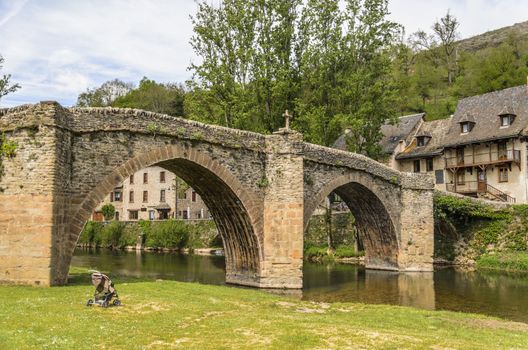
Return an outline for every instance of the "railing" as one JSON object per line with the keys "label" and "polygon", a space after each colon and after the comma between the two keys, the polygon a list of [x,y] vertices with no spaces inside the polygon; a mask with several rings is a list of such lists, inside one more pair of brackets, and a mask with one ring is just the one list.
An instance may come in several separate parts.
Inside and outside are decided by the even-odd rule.
{"label": "railing", "polygon": [[457,185],[449,183],[446,184],[446,191],[450,192],[462,194],[481,194],[486,193],[498,200],[505,202],[512,203],[516,203],[516,198],[512,197],[498,189],[486,183],[475,181],[468,181]]}
{"label": "railing", "polygon": [[475,154],[469,152],[463,157],[456,156],[454,157],[445,157],[445,168],[454,167],[460,167],[476,165],[493,164],[497,163],[510,162],[510,161],[520,163],[521,155],[519,150],[507,150],[503,152],[487,152]]}
{"label": "railing", "polygon": [[487,193],[491,194],[493,196],[502,201],[511,203],[515,203],[516,199],[512,197],[496,188],[488,184],[487,185]]}

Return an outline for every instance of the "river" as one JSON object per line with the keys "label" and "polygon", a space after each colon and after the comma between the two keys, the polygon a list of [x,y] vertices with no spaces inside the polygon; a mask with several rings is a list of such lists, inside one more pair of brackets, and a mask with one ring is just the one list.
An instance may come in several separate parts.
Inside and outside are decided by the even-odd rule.
{"label": "river", "polygon": [[[518,274],[491,272],[464,272],[449,268],[438,269],[433,273],[418,273],[402,274],[393,272],[366,270],[363,266],[337,263],[324,264],[304,262],[304,290],[290,293],[304,300],[323,302],[353,302],[402,305],[426,309],[447,310],[485,314],[528,323],[528,274]],[[110,276],[118,286],[120,276],[124,276],[151,279],[163,279],[221,285],[225,284],[224,257],[218,256],[204,256],[167,253],[111,251],[107,250],[87,250],[77,249],[72,260],[74,266],[110,271]]]}

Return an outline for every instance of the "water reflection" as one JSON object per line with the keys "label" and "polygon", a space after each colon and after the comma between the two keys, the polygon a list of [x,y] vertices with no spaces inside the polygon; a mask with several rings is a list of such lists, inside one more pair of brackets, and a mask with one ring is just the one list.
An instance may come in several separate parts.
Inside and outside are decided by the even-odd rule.
{"label": "water reflection", "polygon": [[[346,302],[379,303],[411,306],[426,309],[441,309],[488,314],[524,322],[528,322],[528,274],[518,274],[467,272],[457,271],[451,268],[438,270],[433,273],[403,273],[369,270],[357,265],[304,263],[304,287],[302,291],[273,291],[307,300],[326,302]],[[225,262],[223,257],[215,256],[192,256],[166,253],[162,254],[147,252],[140,253],[130,252],[114,252],[103,250],[92,252],[77,249],[71,265],[111,271],[113,276],[127,276],[151,279],[165,279],[212,284],[225,284]]]}

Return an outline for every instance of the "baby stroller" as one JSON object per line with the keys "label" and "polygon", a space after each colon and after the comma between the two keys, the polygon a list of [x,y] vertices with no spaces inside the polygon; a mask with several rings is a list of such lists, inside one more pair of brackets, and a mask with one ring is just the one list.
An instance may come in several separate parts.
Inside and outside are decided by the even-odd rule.
{"label": "baby stroller", "polygon": [[89,299],[86,306],[92,306],[95,304],[99,305],[104,308],[108,307],[113,298],[113,305],[118,307],[121,303],[116,290],[113,283],[108,276],[97,271],[96,271],[91,274],[92,283],[96,289],[95,288],[94,299]]}

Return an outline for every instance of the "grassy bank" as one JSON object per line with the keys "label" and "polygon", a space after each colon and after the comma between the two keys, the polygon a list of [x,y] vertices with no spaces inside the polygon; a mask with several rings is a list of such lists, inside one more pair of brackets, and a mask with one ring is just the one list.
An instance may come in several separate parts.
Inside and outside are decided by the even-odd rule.
{"label": "grassy bank", "polygon": [[487,269],[507,271],[518,272],[528,272],[528,253],[520,252],[502,252],[504,253],[486,254],[481,256],[477,259],[476,264],[479,269]]}
{"label": "grassy bank", "polygon": [[441,349],[528,348],[528,325],[475,315],[458,313],[425,311],[405,307],[344,303],[328,304],[298,301],[291,298],[281,297],[255,290],[168,281],[117,280],[117,287],[124,305],[118,308],[87,308],[84,304],[93,292],[88,273],[76,268],[72,285],[48,289],[17,286],[0,286],[0,349],[95,349],[150,349],[173,348],[217,349],[257,349],[261,348],[302,349],[345,348],[386,349]]}
{"label": "grassy bank", "polygon": [[356,251],[355,247],[350,245],[346,245],[342,244],[337,246],[334,251],[329,250],[327,245],[313,245],[305,244],[304,253],[304,258],[310,261],[344,260],[352,258],[358,258],[364,256],[364,252],[360,251]]}

